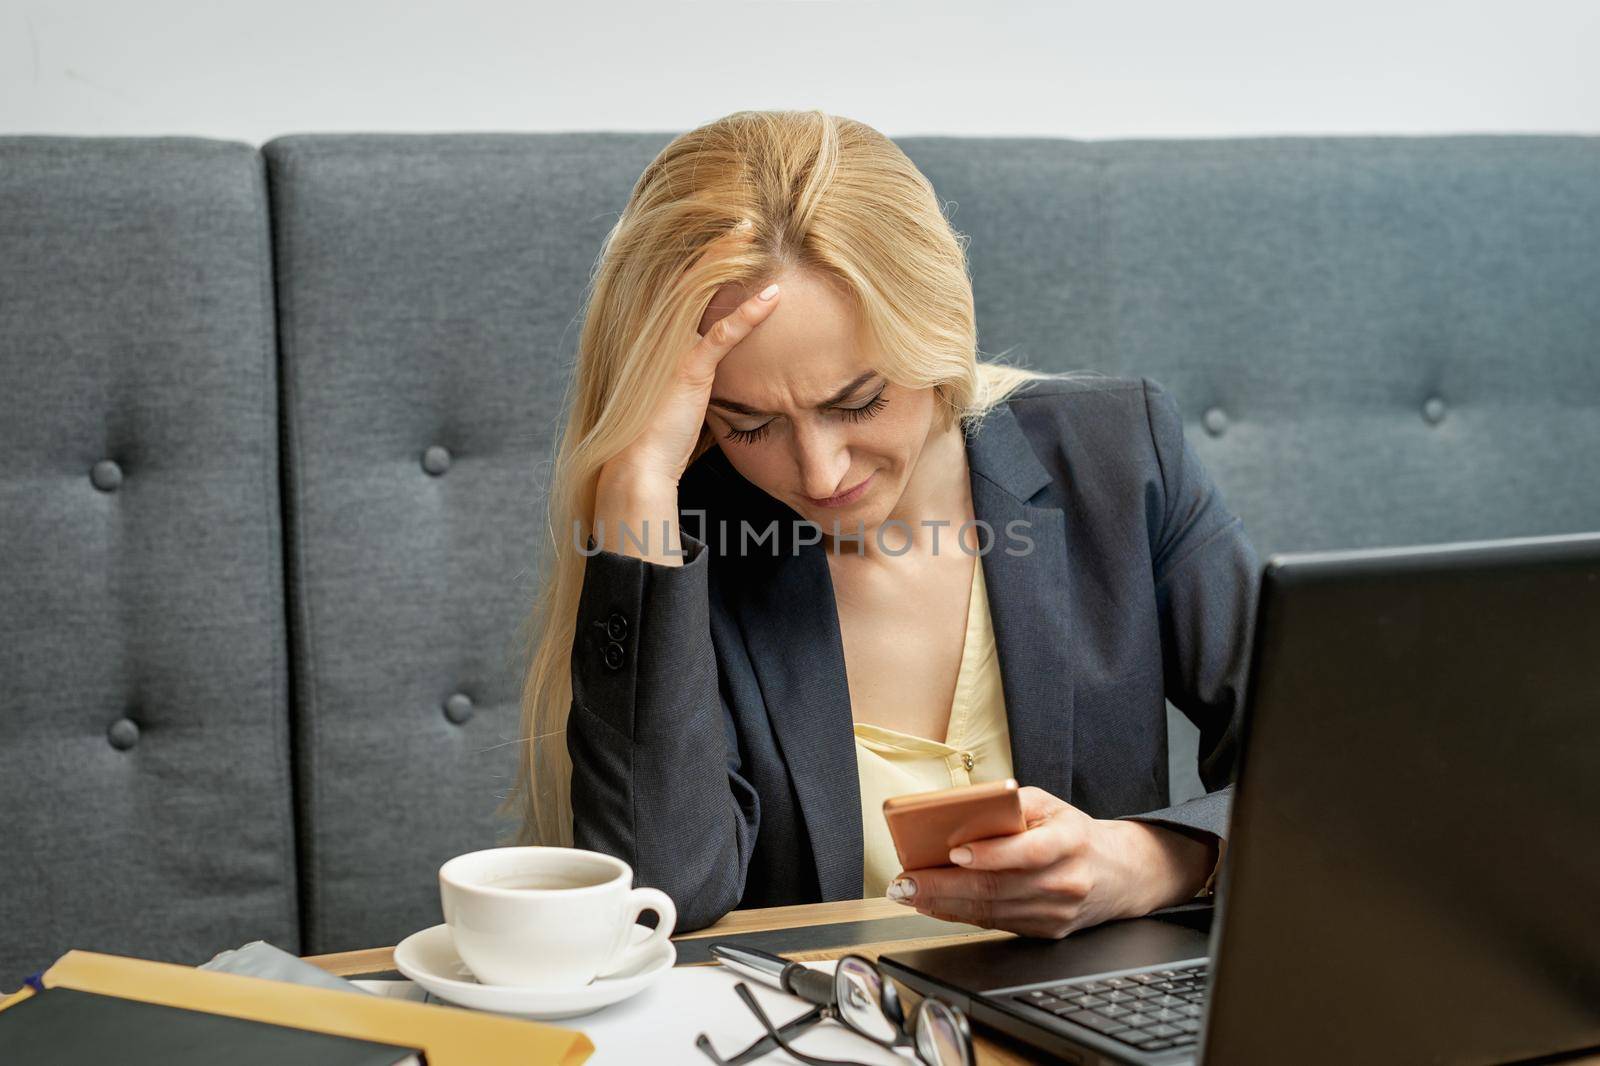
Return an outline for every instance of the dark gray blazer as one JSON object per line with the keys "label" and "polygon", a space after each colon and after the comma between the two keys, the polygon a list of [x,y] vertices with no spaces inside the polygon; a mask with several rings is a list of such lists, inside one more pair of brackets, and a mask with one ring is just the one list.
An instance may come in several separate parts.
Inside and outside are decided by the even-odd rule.
{"label": "dark gray blazer", "polygon": [[[715,447],[691,465],[679,485],[684,565],[675,568],[604,550],[587,559],[572,658],[573,699],[568,732],[575,845],[616,855],[633,865],[637,884],[658,887],[675,899],[681,930],[703,928],[733,908],[860,898],[863,871],[861,810],[845,663],[827,554],[792,509],[748,483]],[[1051,380],[1033,381],[990,412],[967,442],[975,516],[995,532],[983,557],[1017,780],[1059,796],[1096,818],[1132,816],[1194,834],[1226,835],[1259,570],[1256,553],[1184,436],[1180,413],[1169,395],[1150,379]],[[1169,807],[1165,700],[1169,699],[1200,728],[1200,773],[1207,795]],[[777,538],[739,548],[741,520],[756,534],[776,519]]]}

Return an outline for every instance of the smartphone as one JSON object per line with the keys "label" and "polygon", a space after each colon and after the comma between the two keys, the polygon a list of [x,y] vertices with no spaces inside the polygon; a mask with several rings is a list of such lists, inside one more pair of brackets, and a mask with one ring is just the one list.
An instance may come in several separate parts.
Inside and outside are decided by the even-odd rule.
{"label": "smartphone", "polygon": [[948,854],[953,847],[978,839],[1021,833],[1026,827],[1016,779],[1008,778],[1004,780],[890,797],[883,802],[883,813],[904,870],[951,865]]}

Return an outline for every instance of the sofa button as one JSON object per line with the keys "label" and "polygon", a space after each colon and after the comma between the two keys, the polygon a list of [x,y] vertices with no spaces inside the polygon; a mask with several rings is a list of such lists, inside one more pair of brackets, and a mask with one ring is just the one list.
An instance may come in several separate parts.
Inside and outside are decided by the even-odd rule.
{"label": "sofa button", "polygon": [[608,669],[615,671],[621,669],[625,660],[625,652],[623,646],[615,641],[609,641],[605,646],[603,654],[604,662]]}
{"label": "sofa button", "polygon": [[457,693],[450,696],[444,704],[444,714],[449,721],[458,725],[463,724],[472,717],[474,710],[473,701],[463,693]]}
{"label": "sofa button", "polygon": [[115,721],[108,730],[108,740],[114,748],[125,751],[135,747],[140,737],[140,730],[137,724],[126,716]]}
{"label": "sofa button", "polygon": [[122,481],[122,473],[119,465],[111,460],[102,460],[95,464],[91,472],[91,480],[95,487],[106,492],[115,491],[120,485]]}
{"label": "sofa button", "polygon": [[1202,419],[1203,425],[1206,431],[1213,436],[1220,436],[1225,430],[1229,421],[1224,411],[1219,407],[1212,407],[1204,412]]}
{"label": "sofa button", "polygon": [[1439,396],[1432,396],[1425,401],[1422,411],[1424,418],[1430,423],[1436,425],[1444,419],[1446,410],[1444,401]]}
{"label": "sofa button", "polygon": [[610,615],[606,624],[606,632],[612,641],[621,641],[628,633],[628,620],[622,613],[614,611]]}
{"label": "sofa button", "polygon": [[425,471],[430,474],[436,476],[444,474],[449,468],[451,464],[451,455],[447,448],[438,445],[428,446],[423,455],[422,464]]}

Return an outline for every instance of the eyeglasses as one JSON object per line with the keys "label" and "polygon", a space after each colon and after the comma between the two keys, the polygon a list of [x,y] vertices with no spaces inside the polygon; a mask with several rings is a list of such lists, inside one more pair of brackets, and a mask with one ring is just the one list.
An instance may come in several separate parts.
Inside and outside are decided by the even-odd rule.
{"label": "eyeglasses", "polygon": [[851,953],[839,958],[833,978],[830,999],[780,1027],[774,1026],[745,982],[736,983],[735,990],[768,1033],[729,1059],[719,1056],[704,1032],[697,1037],[696,1046],[719,1066],[742,1066],[779,1047],[796,1059],[811,1066],[864,1066],[853,1061],[815,1057],[798,1050],[789,1042],[822,1021],[834,1019],[853,1032],[885,1048],[912,1047],[918,1061],[929,1066],[974,1066],[975,1056],[969,1022],[959,1009],[936,997],[922,998],[908,1024],[898,992],[872,959]]}

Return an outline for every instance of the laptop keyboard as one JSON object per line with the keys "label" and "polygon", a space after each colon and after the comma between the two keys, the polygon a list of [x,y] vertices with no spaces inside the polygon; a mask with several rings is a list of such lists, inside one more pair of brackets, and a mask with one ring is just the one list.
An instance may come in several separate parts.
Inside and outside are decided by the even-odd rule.
{"label": "laptop keyboard", "polygon": [[1144,1051],[1155,1051],[1192,1047],[1197,1041],[1204,1008],[1207,966],[1203,963],[1182,967],[1147,971],[1108,978],[1078,979],[1047,988],[1015,994],[1011,998]]}

